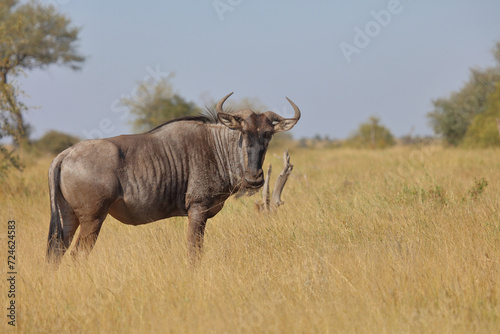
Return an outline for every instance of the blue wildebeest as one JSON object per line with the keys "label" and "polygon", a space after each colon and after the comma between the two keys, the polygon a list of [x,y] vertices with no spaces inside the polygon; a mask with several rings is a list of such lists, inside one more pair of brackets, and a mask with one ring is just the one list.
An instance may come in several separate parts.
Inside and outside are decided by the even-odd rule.
{"label": "blue wildebeest", "polygon": [[81,251],[88,253],[94,246],[103,222],[108,213],[125,224],[140,225],[175,216],[189,216],[188,239],[188,250],[191,258],[196,258],[201,251],[206,221],[221,210],[227,198],[232,194],[256,191],[264,184],[262,167],[268,145],[273,135],[278,132],[290,130],[300,118],[300,110],[291,100],[287,99],[294,109],[294,118],[286,119],[272,112],[256,113],[248,109],[227,113],[223,111],[223,104],[232,93],[218,101],[214,117],[204,116],[186,117],[172,120],[144,134],[120,136],[98,140],[83,141],[65,150],[54,159],[49,170],[49,179],[51,214],[47,251],[47,261],[58,264],[70,244],[79,225],[80,229],[74,253]]}

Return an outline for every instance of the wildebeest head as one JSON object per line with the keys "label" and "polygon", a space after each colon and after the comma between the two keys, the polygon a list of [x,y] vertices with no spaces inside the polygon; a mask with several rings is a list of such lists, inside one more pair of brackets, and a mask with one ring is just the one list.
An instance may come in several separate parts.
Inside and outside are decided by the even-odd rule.
{"label": "wildebeest head", "polygon": [[235,112],[227,113],[223,111],[223,103],[234,93],[230,93],[219,101],[216,107],[219,120],[223,124],[231,129],[240,131],[242,134],[242,140],[241,145],[243,150],[244,168],[243,185],[247,188],[258,188],[263,185],[264,179],[262,167],[269,142],[275,133],[290,130],[297,122],[301,116],[299,108],[289,99],[287,99],[292,106],[295,112],[294,117],[288,119],[269,111],[262,113],[256,113],[248,109],[239,110]]}

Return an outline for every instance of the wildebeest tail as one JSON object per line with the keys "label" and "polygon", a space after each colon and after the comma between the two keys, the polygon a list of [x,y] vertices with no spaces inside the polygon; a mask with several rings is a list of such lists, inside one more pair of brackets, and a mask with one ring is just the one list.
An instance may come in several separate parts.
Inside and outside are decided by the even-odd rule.
{"label": "wildebeest tail", "polygon": [[67,152],[62,152],[55,158],[50,167],[48,176],[49,182],[51,216],[48,235],[46,259],[49,263],[58,263],[65,251],[63,239],[63,231],[60,208],[58,201],[62,196],[60,188],[60,179],[61,165],[63,160],[67,154]]}

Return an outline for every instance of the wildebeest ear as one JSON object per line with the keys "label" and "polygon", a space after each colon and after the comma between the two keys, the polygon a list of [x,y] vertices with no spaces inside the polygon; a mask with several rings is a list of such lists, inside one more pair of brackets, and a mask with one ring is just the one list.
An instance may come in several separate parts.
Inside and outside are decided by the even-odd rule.
{"label": "wildebeest ear", "polygon": [[218,112],[218,117],[222,124],[232,129],[239,130],[242,128],[242,120],[240,117],[226,113],[224,113]]}
{"label": "wildebeest ear", "polygon": [[287,131],[293,128],[295,124],[296,124],[298,120],[296,119],[282,119],[278,121],[278,120],[272,122],[274,129],[275,132],[280,132]]}
{"label": "wildebeest ear", "polygon": [[276,116],[272,122],[272,123],[274,127],[274,131],[276,132],[280,132],[287,131],[293,128],[293,126],[297,123],[301,116],[300,110],[299,109],[295,103],[294,103],[287,97],[288,102],[291,104],[294,110],[294,116],[293,118],[285,119],[279,116],[276,119]]}

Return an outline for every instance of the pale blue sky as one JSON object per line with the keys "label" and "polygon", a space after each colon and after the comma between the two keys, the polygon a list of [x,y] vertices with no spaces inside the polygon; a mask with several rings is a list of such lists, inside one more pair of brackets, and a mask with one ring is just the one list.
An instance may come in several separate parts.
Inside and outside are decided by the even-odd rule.
{"label": "pale blue sky", "polygon": [[[133,94],[134,87],[151,72],[175,73],[172,83],[180,95],[202,106],[205,95],[217,100],[233,90],[235,99],[257,97],[271,108],[289,117],[291,110],[284,97],[289,96],[301,109],[303,117],[293,131],[295,137],[327,135],[333,138],[344,138],[371,115],[378,115],[397,137],[409,133],[412,126],[417,134],[432,134],[425,115],[432,109],[431,100],[448,95],[453,90],[457,90],[468,78],[470,67],[485,67],[495,64],[491,51],[500,37],[500,0],[467,1],[463,0],[398,0],[318,1],[219,0],[232,10],[218,13],[213,0],[137,1],[54,0],[42,2],[57,4],[59,10],[69,16],[75,25],[82,27],[80,49],[88,58],[81,71],[74,72],[66,68],[51,67],[47,70],[27,71],[27,78],[21,80],[23,89],[30,97],[27,104],[41,107],[30,112],[28,119],[35,128],[35,138],[52,128],[83,137],[112,136],[130,132],[127,115],[115,102],[122,96]],[[356,28],[364,31],[368,24],[371,36],[369,45],[358,48],[349,64],[340,47],[342,42],[355,46]],[[372,13],[395,8],[389,22],[377,23]]]}

